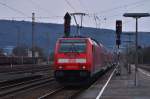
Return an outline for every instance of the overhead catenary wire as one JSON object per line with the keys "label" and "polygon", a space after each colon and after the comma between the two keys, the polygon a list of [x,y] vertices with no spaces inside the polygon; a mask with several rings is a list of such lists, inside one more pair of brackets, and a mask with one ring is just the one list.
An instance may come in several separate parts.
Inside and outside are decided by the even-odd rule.
{"label": "overhead catenary wire", "polygon": [[[96,13],[92,14],[93,13],[90,14],[89,12],[89,17],[93,17],[94,21],[96,25],[97,28],[98,22],[101,23],[102,19],[103,20],[107,21],[105,20],[108,19],[113,18],[117,16],[121,16],[121,18],[123,13],[119,14],[115,14],[107,16],[102,16],[102,14],[108,13],[114,11],[115,10],[119,10],[124,8],[133,7],[131,6],[138,7],[142,5],[144,4],[142,3],[145,3],[149,1],[150,0],[145,1],[141,0],[139,1],[135,1],[137,2],[130,3],[120,6],[109,9],[99,12],[95,14]],[[99,13],[101,17],[105,17],[101,19],[99,17]],[[81,3],[81,1],[79,0],[78,1]]]}
{"label": "overhead catenary wire", "polygon": [[[37,16],[34,18],[39,19],[60,19],[64,16]],[[5,17],[0,17],[0,19],[14,19],[12,20],[19,19],[31,19],[33,17],[7,17],[3,16]]]}
{"label": "overhead catenary wire", "polygon": [[116,7],[105,10],[98,12],[96,13],[99,14],[103,14],[111,12],[115,10],[119,10],[123,8],[128,8],[126,7],[134,6],[138,4],[144,3],[150,1],[148,0],[144,1],[146,0],[141,0],[136,2],[130,3]]}
{"label": "overhead catenary wire", "polygon": [[84,12],[88,13],[89,15],[89,12],[82,1],[80,0],[78,0],[78,1]]}
{"label": "overhead catenary wire", "polygon": [[[119,13],[107,16],[107,19],[110,19],[111,17],[111,19],[118,16],[122,17],[122,13],[123,15],[122,11],[121,14],[117,14]],[[132,6],[135,8],[136,7],[143,6],[145,4],[140,4],[142,3]],[[149,2],[148,0],[147,2]],[[145,3],[144,1],[143,3]]]}
{"label": "overhead catenary wire", "polygon": [[[20,17],[15,17],[17,16],[13,17],[6,17],[4,16],[5,17],[0,17],[2,19],[13,19],[11,20],[20,19],[31,19],[32,17],[27,15],[22,11],[15,8],[5,3],[1,2],[0,1],[0,5],[1,5],[8,8],[9,9],[22,15],[24,16]],[[59,17],[59,19],[63,17],[64,16],[47,16],[49,17],[45,16],[40,16],[38,17],[34,17],[37,19],[58,19]],[[32,0],[31,0],[32,4],[33,4],[41,9],[47,13],[48,13],[48,10],[47,10],[39,5],[40,4],[36,3]]]}
{"label": "overhead catenary wire", "polygon": [[97,21],[95,13],[94,15],[94,19],[96,26],[97,29]]}
{"label": "overhead catenary wire", "polygon": [[97,28],[100,28],[101,22],[101,18],[100,20],[99,16],[96,16],[97,22],[98,20],[98,25],[99,27]]}
{"label": "overhead catenary wire", "polygon": [[[111,19],[115,17],[120,16],[121,18],[122,14],[123,13],[118,14],[118,13],[111,15],[107,16],[103,16],[99,14],[103,14],[103,11],[102,13],[98,13],[98,14],[96,13],[94,17],[93,15],[88,13],[88,15],[94,19],[95,21],[96,19],[96,26],[97,24],[96,28],[99,24],[100,25],[101,22],[106,19]],[[119,9],[130,7],[137,7],[142,5],[140,4],[142,4],[149,1],[150,0],[139,0],[139,1],[126,4],[125,4],[121,6],[116,7],[109,9],[105,10],[104,13],[105,13],[111,12],[115,10],[117,11]],[[31,19],[31,17],[29,17],[22,11],[10,6],[7,4],[0,2],[0,5],[2,5],[16,12],[21,14],[22,15],[26,17],[0,17],[1,18],[5,18],[20,19]],[[44,16],[41,16],[37,17],[34,18],[38,19],[62,19],[63,16],[49,16],[51,17]],[[37,1],[33,0],[31,0],[32,4],[33,4],[45,12],[48,13],[48,9],[47,9],[39,4]],[[72,4],[70,0],[65,0],[65,1],[70,8],[76,12],[75,6]],[[84,10],[85,8],[84,4],[86,4],[80,0],[77,1],[79,2],[81,7],[83,7]],[[93,23],[95,22],[94,20]],[[95,16],[95,20],[94,18]]]}
{"label": "overhead catenary wire", "polygon": [[65,0],[65,1],[70,8],[75,12],[76,12],[76,10],[68,0]]}
{"label": "overhead catenary wire", "polygon": [[[111,18],[111,21],[114,17],[116,21],[116,17],[118,17],[122,18],[123,12],[119,13],[121,14],[116,13],[118,14],[114,14],[107,16],[103,16],[104,18],[103,17],[103,21],[105,19],[110,20]],[[135,8],[142,6],[146,4],[146,2],[149,2],[149,0],[148,0],[144,2],[137,2],[133,5],[127,6],[130,7],[134,8],[137,7]],[[124,22],[124,24],[130,23],[128,22]],[[133,4],[133,3],[132,2],[132,4]],[[144,3],[144,4],[143,5],[143,3]],[[101,17],[102,17],[102,16],[101,16]]]}
{"label": "overhead catenary wire", "polygon": [[0,2],[0,5],[4,6],[15,12],[16,12],[24,16],[27,16],[25,13],[17,9],[10,6],[9,5],[2,2]]}
{"label": "overhead catenary wire", "polygon": [[56,19],[60,19],[64,16],[57,16],[59,15],[53,16],[51,16],[50,13],[51,11],[44,7],[36,1],[36,2],[33,0],[28,0],[32,2],[32,5],[36,6],[35,7],[43,12],[49,16],[39,16],[34,18],[38,19],[35,21],[41,22],[37,20],[41,19],[39,20],[43,19],[47,19],[45,20],[49,19],[47,20]]}
{"label": "overhead catenary wire", "polygon": [[38,3],[33,0],[27,0],[31,2],[28,3],[32,2],[32,4],[36,7],[41,10],[48,15],[49,15],[49,13],[50,11],[44,7],[43,7]]}
{"label": "overhead catenary wire", "polygon": [[82,4],[80,0],[78,0],[79,3],[82,9],[85,10],[85,9]]}

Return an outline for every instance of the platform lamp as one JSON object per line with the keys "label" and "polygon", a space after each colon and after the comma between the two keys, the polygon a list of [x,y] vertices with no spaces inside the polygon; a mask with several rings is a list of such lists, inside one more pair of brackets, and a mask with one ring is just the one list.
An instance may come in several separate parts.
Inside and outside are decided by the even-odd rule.
{"label": "platform lamp", "polygon": [[149,17],[150,15],[149,13],[124,13],[123,16],[126,17],[131,17],[136,19],[136,25],[135,38],[135,42],[136,52],[135,65],[135,74],[134,81],[134,85],[137,86],[137,76],[138,62],[138,19],[144,17]]}

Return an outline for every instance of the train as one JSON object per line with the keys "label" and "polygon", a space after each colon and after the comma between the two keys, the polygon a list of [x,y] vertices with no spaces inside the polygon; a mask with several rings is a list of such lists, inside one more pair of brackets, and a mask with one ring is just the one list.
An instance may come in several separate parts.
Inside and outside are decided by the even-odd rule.
{"label": "train", "polygon": [[56,79],[59,83],[67,85],[80,84],[86,84],[90,83],[91,79],[93,78],[99,73],[106,70],[112,66],[112,60],[113,60],[111,52],[110,52],[100,43],[94,39],[93,39],[89,37],[62,37],[57,40],[56,43],[54,54],[54,75]]}

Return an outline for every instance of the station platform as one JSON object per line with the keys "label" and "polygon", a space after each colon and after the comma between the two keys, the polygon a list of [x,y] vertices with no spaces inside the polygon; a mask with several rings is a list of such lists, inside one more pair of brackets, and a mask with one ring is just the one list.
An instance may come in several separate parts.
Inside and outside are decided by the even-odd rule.
{"label": "station platform", "polygon": [[[135,78],[134,66],[131,66],[131,74],[128,73],[126,68],[123,66],[121,66],[121,75],[116,77],[115,72],[110,81],[104,90],[101,94],[101,95],[99,98],[98,96],[103,88],[103,87],[107,81],[104,76],[105,81],[103,78],[97,83],[93,85],[86,91],[80,95],[77,99],[150,99],[150,73],[141,69],[138,69],[137,76],[137,80],[136,85],[135,87],[135,83],[134,76]],[[108,76],[107,74],[106,76]]]}
{"label": "station platform", "polygon": [[149,72],[143,71],[145,70],[138,69],[137,74],[136,85],[135,82],[135,73],[134,66],[131,66],[131,74],[128,74],[127,69],[123,68],[123,67],[122,65],[121,72],[121,76],[113,76],[112,80],[109,83],[101,98],[102,99],[150,99],[150,77],[148,73]]}

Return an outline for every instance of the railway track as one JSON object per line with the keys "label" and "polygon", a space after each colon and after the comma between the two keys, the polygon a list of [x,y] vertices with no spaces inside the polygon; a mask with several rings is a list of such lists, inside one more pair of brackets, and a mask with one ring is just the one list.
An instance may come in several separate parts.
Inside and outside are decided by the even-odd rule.
{"label": "railway track", "polygon": [[37,75],[33,76],[30,76],[19,78],[9,80],[5,80],[0,82],[0,88],[11,85],[19,83],[26,81],[34,80],[37,79],[41,78],[41,75]]}
{"label": "railway track", "polygon": [[86,89],[87,88],[74,88],[64,87],[60,87],[60,88],[53,90],[40,97],[37,98],[40,99],[74,99],[75,97],[76,96],[80,93]]}
{"label": "railway track", "polygon": [[22,81],[14,83],[10,82],[12,84],[9,84],[9,81],[6,85],[2,84],[4,86],[0,86],[0,97],[3,97],[8,95],[18,93],[16,92],[24,91],[24,90],[32,88],[40,85],[48,83],[54,80],[53,78],[47,77],[46,78],[40,77],[40,78],[28,80],[26,81]]}
{"label": "railway track", "polygon": [[14,74],[28,73],[37,72],[44,71],[48,71],[52,70],[50,66],[31,66],[33,65],[30,66],[26,65],[28,66],[25,65],[23,66],[18,67],[20,66],[18,66],[10,68],[12,67],[1,67],[0,69],[0,73]]}
{"label": "railway track", "polygon": [[[24,87],[20,89],[19,86],[15,86],[17,87],[12,89],[14,90],[18,90],[15,92],[16,91],[12,91],[12,93],[8,93],[4,98],[2,96],[2,99],[74,99],[83,92],[87,89],[87,87],[82,88],[78,87],[64,87],[59,84],[54,80],[51,81],[50,79],[49,77],[49,79],[50,81],[48,81],[45,83],[41,84],[36,84],[32,85],[34,83],[28,84],[24,84],[20,86],[24,86]],[[39,81],[37,81],[35,82],[38,83]],[[46,81],[42,80],[44,82]],[[40,83],[41,81],[40,79]],[[1,96],[0,98],[1,99]]]}
{"label": "railway track", "polygon": [[40,72],[47,71],[47,72],[52,71],[48,68],[42,68],[44,69],[39,69],[27,70],[21,70],[15,71],[3,72],[4,75],[4,73],[7,74],[17,74],[30,73]]}
{"label": "railway track", "polygon": [[[99,81],[93,81],[93,84],[92,82],[91,86],[85,87],[61,87],[54,90],[52,90],[41,96],[36,99],[77,99],[75,98],[79,96],[77,95],[79,95],[86,90],[92,86],[94,84],[100,81],[98,80],[100,79],[96,79]],[[108,72],[108,70],[106,70],[106,72],[101,73],[99,77],[102,79],[107,78],[106,75],[110,74],[114,69],[112,69]],[[109,74],[105,74],[107,71],[108,73]],[[103,77],[104,76],[106,77]]]}

